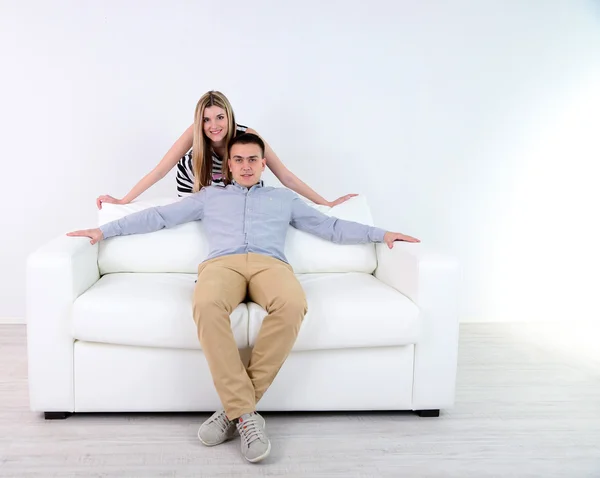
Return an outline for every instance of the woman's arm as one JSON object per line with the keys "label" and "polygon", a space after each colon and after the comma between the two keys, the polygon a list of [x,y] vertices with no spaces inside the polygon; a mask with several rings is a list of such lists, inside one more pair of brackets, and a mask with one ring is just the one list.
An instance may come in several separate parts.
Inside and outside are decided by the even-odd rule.
{"label": "woman's arm", "polygon": [[149,188],[165,176],[189,150],[192,146],[193,138],[193,123],[180,137],[172,146],[155,168],[141,179],[130,191],[130,192],[120,200],[108,195],[99,196],[96,201],[98,209],[102,209],[102,203],[128,204]]}
{"label": "woman's arm", "polygon": [[[331,202],[326,200],[291,172],[282,162],[265,140],[261,137],[265,145],[265,153],[266,163],[269,168],[283,185],[306,198],[317,204],[332,207],[342,203],[357,195],[355,194],[349,194],[341,197]],[[247,132],[260,136],[255,130],[248,128]]]}

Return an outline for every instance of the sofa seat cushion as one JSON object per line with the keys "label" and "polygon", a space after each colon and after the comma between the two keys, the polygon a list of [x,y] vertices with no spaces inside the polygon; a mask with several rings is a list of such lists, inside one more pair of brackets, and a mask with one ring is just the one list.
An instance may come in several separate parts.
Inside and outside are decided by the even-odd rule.
{"label": "sofa seat cushion", "polygon": [[[73,337],[78,340],[113,344],[158,347],[193,349],[201,349],[192,315],[192,300],[197,274],[167,273],[116,273],[105,275],[89,289],[74,301],[72,313],[72,327]],[[230,315],[232,329],[239,348],[247,347],[248,313],[246,304],[240,304]]]}
{"label": "sofa seat cushion", "polygon": [[[420,329],[419,308],[408,298],[369,274],[356,272],[346,273],[301,274],[297,275],[307,297],[308,310],[293,349],[295,351],[404,345],[417,343]],[[254,303],[249,303],[249,336],[250,346],[254,345],[263,320],[267,313],[263,308]]]}

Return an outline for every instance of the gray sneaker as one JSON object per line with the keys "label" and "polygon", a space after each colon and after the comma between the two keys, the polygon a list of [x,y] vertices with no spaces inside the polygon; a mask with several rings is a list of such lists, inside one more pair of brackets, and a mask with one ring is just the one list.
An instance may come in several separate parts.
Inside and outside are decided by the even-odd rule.
{"label": "gray sneaker", "polygon": [[236,424],[235,421],[230,421],[227,417],[224,410],[216,412],[200,426],[198,433],[198,437],[203,444],[207,446],[214,446],[222,443],[234,437],[236,428]]}
{"label": "gray sneaker", "polygon": [[263,417],[254,411],[252,414],[245,414],[237,421],[236,426],[241,438],[241,450],[244,457],[250,462],[255,463],[261,461],[269,455],[271,448],[271,443],[265,432],[265,421]]}

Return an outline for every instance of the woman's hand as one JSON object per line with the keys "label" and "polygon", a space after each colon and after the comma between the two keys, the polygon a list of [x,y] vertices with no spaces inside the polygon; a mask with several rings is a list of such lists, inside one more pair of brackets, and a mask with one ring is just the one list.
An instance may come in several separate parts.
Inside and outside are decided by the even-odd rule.
{"label": "woman's hand", "polygon": [[98,209],[102,209],[102,203],[119,204],[128,204],[122,200],[124,199],[118,199],[113,197],[109,195],[100,195],[96,200],[97,207]]}
{"label": "woman's hand", "polygon": [[348,194],[346,195],[341,197],[331,202],[327,202],[327,206],[332,207],[336,206],[345,202],[353,197],[355,197],[359,194]]}

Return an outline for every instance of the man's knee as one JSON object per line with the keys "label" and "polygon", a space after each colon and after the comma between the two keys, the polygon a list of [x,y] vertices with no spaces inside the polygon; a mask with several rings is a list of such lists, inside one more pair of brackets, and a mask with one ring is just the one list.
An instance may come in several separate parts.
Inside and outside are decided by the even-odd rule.
{"label": "man's knee", "polygon": [[231,313],[230,308],[226,301],[215,296],[214,296],[204,294],[195,296],[193,302],[193,314],[196,321],[200,320],[205,320],[218,317],[216,313],[223,312]]}
{"label": "man's knee", "polygon": [[292,322],[302,321],[307,311],[307,304],[305,295],[295,294],[293,295],[284,296],[276,298],[273,302],[272,312],[277,311],[281,313],[284,317]]}

